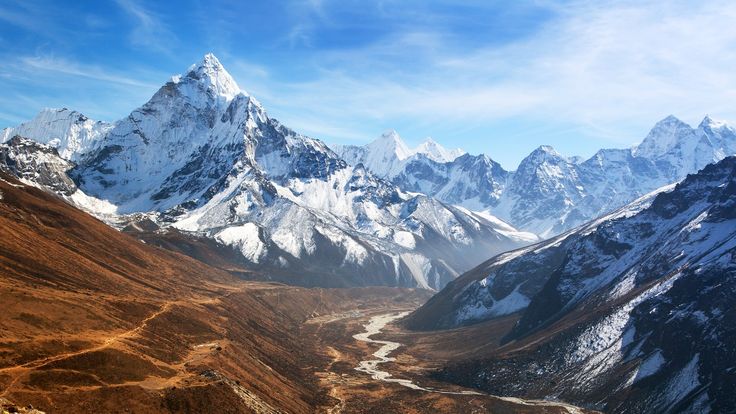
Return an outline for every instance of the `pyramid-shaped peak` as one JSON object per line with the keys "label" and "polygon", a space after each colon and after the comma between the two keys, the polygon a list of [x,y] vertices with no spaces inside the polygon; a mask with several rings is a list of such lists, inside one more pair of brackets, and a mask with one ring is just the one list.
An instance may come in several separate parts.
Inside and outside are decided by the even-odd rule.
{"label": "pyramid-shaped peak", "polygon": [[669,115],[655,124],[654,129],[661,128],[674,128],[685,127],[689,128],[689,125],[673,115]]}
{"label": "pyramid-shaped peak", "polygon": [[655,125],[641,143],[633,148],[633,155],[648,158],[655,158],[664,155],[674,148],[688,140],[696,139],[694,132],[691,126],[672,115],[669,115]]}
{"label": "pyramid-shaped peak", "polygon": [[401,141],[401,138],[397,131],[392,129],[391,129],[384,131],[379,139],[384,140],[397,142]]}
{"label": "pyramid-shaped peak", "polygon": [[216,68],[221,69],[219,68],[224,69],[218,58],[212,53],[209,53],[205,54],[202,60],[198,66],[203,67]]}
{"label": "pyramid-shaped peak", "polygon": [[416,153],[425,155],[431,159],[438,162],[449,162],[454,160],[465,153],[465,151],[459,148],[450,150],[447,149],[430,137],[428,137],[425,141],[418,146],[414,151]]}
{"label": "pyramid-shaped peak", "polygon": [[727,122],[720,120],[716,120],[714,119],[708,115],[706,115],[699,125],[699,128],[704,129],[708,128],[711,129],[718,129],[723,127],[728,126]]}
{"label": "pyramid-shaped peak", "polygon": [[559,156],[560,155],[552,146],[548,145],[541,145],[533,151],[535,152],[533,153],[542,154],[546,154],[555,156]]}
{"label": "pyramid-shaped peak", "polygon": [[408,148],[399,135],[396,130],[387,130],[377,139],[366,146],[370,148],[370,152],[385,157],[391,154],[401,160],[405,159],[412,155],[412,151]]}
{"label": "pyramid-shaped peak", "polygon": [[[228,101],[233,99],[238,94],[243,93],[235,81],[220,62],[218,58],[212,53],[207,53],[200,62],[191,66],[187,72],[186,79],[194,80],[204,85],[207,89],[211,89],[216,95],[224,98]],[[176,76],[174,80],[177,84],[182,80]]]}

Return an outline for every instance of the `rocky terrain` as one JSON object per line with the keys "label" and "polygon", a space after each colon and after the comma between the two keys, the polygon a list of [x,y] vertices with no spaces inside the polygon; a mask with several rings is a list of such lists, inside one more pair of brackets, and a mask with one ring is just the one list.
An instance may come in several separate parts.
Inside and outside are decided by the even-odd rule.
{"label": "rocky terrain", "polygon": [[[370,358],[376,347],[355,338],[370,318],[380,314],[415,309],[431,295],[425,290],[380,287],[343,289],[304,288],[244,280],[181,254],[157,248],[113,228],[66,203],[63,199],[0,172],[0,224],[4,231],[0,244],[0,295],[3,299],[3,311],[0,317],[0,405],[7,412],[36,413],[40,412],[173,413],[207,412],[246,413],[357,413],[394,411],[431,413],[480,411],[565,413],[572,412],[555,402],[550,404],[476,394],[448,394],[413,390],[394,384],[384,384],[355,369],[361,360]],[[437,387],[458,390],[462,388],[425,378]]]}
{"label": "rocky terrain", "polygon": [[[663,189],[581,227],[544,242],[497,256],[457,279],[408,318],[404,324],[415,329],[448,329],[477,324],[476,336],[490,329],[498,344],[469,354],[462,362],[452,362],[437,372],[437,378],[477,387],[492,393],[533,398],[552,397],[608,412],[727,412],[734,408],[732,364],[735,347],[733,303],[736,242],[736,157],[728,157],[699,171],[675,186]],[[500,331],[497,326],[502,321],[513,321]]]}

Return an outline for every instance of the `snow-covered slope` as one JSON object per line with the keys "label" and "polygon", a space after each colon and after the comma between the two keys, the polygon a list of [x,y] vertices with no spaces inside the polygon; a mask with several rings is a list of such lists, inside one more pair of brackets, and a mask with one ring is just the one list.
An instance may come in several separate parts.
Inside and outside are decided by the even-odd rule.
{"label": "snow-covered slope", "polygon": [[603,149],[587,160],[565,157],[548,146],[541,146],[524,159],[515,171],[508,172],[485,155],[476,156],[464,155],[451,160],[419,155],[399,157],[407,151],[386,152],[379,157],[384,163],[369,162],[368,154],[378,154],[370,145],[363,147],[343,147],[338,151],[346,154],[345,159],[352,164],[360,162],[380,176],[387,178],[407,191],[421,192],[447,203],[458,204],[474,211],[481,211],[498,217],[518,228],[548,237],[564,232],[636,199],[660,187],[680,180],[708,164],[736,154],[736,129],[706,117],[697,128],[692,128],[673,116],[669,116],[655,125],[640,145],[630,149]]}
{"label": "snow-covered slope", "polygon": [[75,160],[82,154],[90,150],[96,141],[109,131],[112,125],[102,122],[92,120],[78,112],[64,108],[62,109],[44,109],[32,120],[12,128],[6,128],[0,131],[0,143],[6,142],[17,135],[48,145],[56,149],[64,159]]}
{"label": "snow-covered slope", "polygon": [[444,374],[463,383],[478,386],[498,395],[551,396],[610,412],[723,412],[736,406],[733,354],[736,350],[736,190],[736,157],[728,157],[675,185],[641,199],[613,213],[548,241],[498,256],[451,283],[410,318],[409,324],[418,328],[447,328],[483,321],[518,312],[521,318],[505,336],[506,348],[480,362],[472,361],[450,369]]}
{"label": "snow-covered slope", "polygon": [[[164,227],[172,227],[219,241],[240,251],[247,262],[287,282],[296,272],[304,283],[342,286],[379,284],[439,288],[492,253],[503,251],[536,241],[535,235],[519,232],[496,218],[444,204],[426,196],[406,193],[393,184],[376,177],[360,164],[351,166],[320,141],[298,134],[268,116],[259,101],[240,89],[215,56],[209,55],[183,75],[173,77],[147,103],[68,156],[78,164],[68,173],[85,196],[111,204],[118,216],[108,221],[118,225],[142,215]],[[68,126],[65,130],[48,130],[48,134],[67,133],[70,142],[79,142],[79,130]],[[381,145],[396,144],[391,150],[403,157],[410,153],[389,135]],[[44,122],[33,124],[34,134],[44,138]],[[378,166],[384,160],[377,156],[369,160]],[[427,149],[443,155],[439,148],[428,144]]]}

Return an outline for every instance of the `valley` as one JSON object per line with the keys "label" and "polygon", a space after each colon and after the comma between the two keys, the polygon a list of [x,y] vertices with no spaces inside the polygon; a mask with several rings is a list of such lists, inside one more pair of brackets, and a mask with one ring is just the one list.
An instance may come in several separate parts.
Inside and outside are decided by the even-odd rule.
{"label": "valley", "polygon": [[[441,358],[445,343],[432,338],[431,334],[417,334],[404,330],[392,322],[406,315],[408,311],[406,304],[396,304],[367,312],[356,312],[308,320],[306,332],[310,332],[324,344],[323,354],[331,360],[323,371],[316,371],[321,383],[330,390],[329,395],[335,400],[334,405],[325,408],[327,413],[372,413],[385,412],[420,413],[590,413],[594,412],[563,403],[494,396],[433,379],[428,375],[431,371],[447,361]],[[397,341],[407,341],[408,346]],[[375,361],[380,361],[381,369]]]}
{"label": "valley", "polygon": [[[386,412],[391,411],[420,412],[485,412],[490,406],[497,412],[541,412],[535,403],[502,399],[470,392],[425,378],[426,371],[440,362],[429,358],[406,366],[403,346],[391,354],[398,360],[385,366],[397,378],[410,378],[425,387],[450,391],[458,394],[427,392],[373,379],[355,368],[377,351],[375,345],[355,338],[372,318],[382,315],[411,312],[427,300],[432,293],[421,289],[378,287],[352,288],[303,288],[268,282],[246,281],[177,253],[153,247],[113,229],[51,195],[0,172],[0,221],[5,232],[0,242],[0,265],[4,276],[0,281],[0,296],[4,298],[0,324],[0,397],[20,407],[31,406],[44,412],[172,413],[217,411],[232,413]],[[561,406],[549,405],[542,412],[568,412]]]}
{"label": "valley", "polygon": [[0,132],[0,403],[7,412],[158,413],[613,413],[727,412],[736,407],[734,367],[736,320],[736,128],[706,116],[696,128],[670,115],[656,124],[640,144],[626,148],[598,150],[591,158],[566,157],[543,144],[522,160],[516,170],[505,170],[487,155],[447,149],[430,139],[411,150],[393,130],[368,145],[331,145],[288,128],[267,114],[260,102],[241,87],[210,52],[183,73],[169,78],[146,103],[113,123],[95,121],[71,109],[44,109],[33,119]]}

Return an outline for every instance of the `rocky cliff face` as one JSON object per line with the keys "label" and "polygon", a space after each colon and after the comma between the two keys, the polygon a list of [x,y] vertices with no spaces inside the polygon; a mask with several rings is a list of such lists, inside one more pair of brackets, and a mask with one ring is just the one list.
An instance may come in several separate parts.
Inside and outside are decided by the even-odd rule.
{"label": "rocky cliff face", "polygon": [[736,350],[734,294],[736,285],[736,157],[729,157],[690,176],[677,185],[643,198],[607,216],[545,242],[498,256],[453,282],[408,319],[408,324],[416,328],[449,328],[516,313],[521,318],[505,336],[505,345],[482,359],[449,367],[439,375],[501,395],[552,396],[610,412],[720,412],[736,404],[733,394],[732,355]]}

